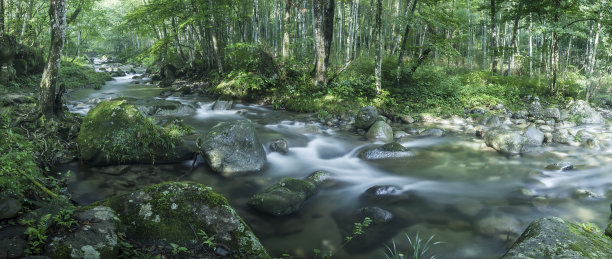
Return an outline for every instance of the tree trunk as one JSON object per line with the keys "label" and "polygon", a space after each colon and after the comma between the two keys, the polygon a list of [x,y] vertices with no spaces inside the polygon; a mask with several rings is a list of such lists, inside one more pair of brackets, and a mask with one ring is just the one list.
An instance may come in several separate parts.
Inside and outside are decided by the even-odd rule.
{"label": "tree trunk", "polygon": [[591,51],[589,59],[589,70],[587,71],[589,75],[593,73],[594,71],[596,60],[598,44],[600,35],[601,27],[601,21],[603,17],[603,12],[600,12],[598,21],[597,22],[597,28],[595,33],[595,37]]}
{"label": "tree trunk", "polygon": [[375,84],[377,93],[380,93],[382,89],[382,60],[383,50],[382,27],[382,0],[377,0],[376,21],[375,27],[376,31],[376,55],[375,78]]}
{"label": "tree trunk", "polygon": [[471,16],[471,4],[470,0],[467,0],[468,29],[468,34],[467,51],[468,69],[470,69],[471,71],[472,65],[471,53],[472,37]]}
{"label": "tree trunk", "polygon": [[55,93],[58,75],[61,63],[62,50],[64,45],[67,24],[66,23],[66,5],[65,0],[51,0],[49,10],[51,30],[51,46],[49,52],[47,64],[43,73],[40,88],[39,110],[44,117],[51,118],[55,117],[61,110],[61,103],[57,107],[55,102],[56,98]]}
{"label": "tree trunk", "polygon": [[5,32],[4,19],[5,8],[4,7],[4,0],[0,0],[0,39],[3,38]]}
{"label": "tree trunk", "polygon": [[171,25],[173,28],[174,34],[174,38],[177,45],[177,49],[182,60],[185,61],[186,59],[185,55],[183,51],[179,37],[179,30],[177,25],[176,24],[175,17],[172,17],[171,20]]}
{"label": "tree trunk", "polygon": [[[407,47],[408,36],[410,32],[411,27],[410,25],[412,24],[407,23],[405,27],[404,34],[401,45],[400,44],[400,49],[397,62],[398,64],[397,69],[396,84],[399,85],[401,74],[401,66],[403,58],[404,55]],[[415,10],[418,0],[409,0],[408,4],[407,5],[406,16],[413,14]]]}
{"label": "tree trunk", "polygon": [[485,19],[486,15],[486,10],[483,10],[483,16],[482,41],[483,58],[482,69],[486,69],[487,67],[487,43],[486,38],[487,40],[486,33],[486,23]]}
{"label": "tree trunk", "polygon": [[533,75],[533,28],[532,13],[530,13],[529,16],[529,74],[531,78]]}
{"label": "tree trunk", "polygon": [[[552,35],[551,58],[550,64],[552,72],[552,78],[550,87],[551,93],[556,93],[558,89],[557,90],[558,64],[559,57],[558,48],[558,44],[559,38],[557,30],[554,30]],[[558,23],[560,10],[561,0],[555,0],[555,11],[553,21],[555,26]]]}
{"label": "tree trunk", "polygon": [[490,2],[491,14],[490,13],[491,21],[491,46],[493,51],[492,60],[492,68],[491,70],[493,74],[497,74],[497,69],[498,43],[498,39],[496,21],[496,17],[495,0],[491,0]]}
{"label": "tree trunk", "polygon": [[213,4],[212,0],[209,0],[209,8],[211,8],[210,18],[211,26],[211,37],[213,45],[213,53],[216,59],[217,67],[219,75],[223,74],[223,66],[218,44],[217,39],[217,33],[214,13]]}
{"label": "tree trunk", "polygon": [[289,51],[290,39],[289,32],[290,34],[290,20],[291,0],[285,0],[285,10],[284,19],[283,44],[282,53],[283,57],[285,60],[289,59],[289,55],[290,55]]}
{"label": "tree trunk", "polygon": [[510,44],[511,44],[510,52],[508,57],[507,64],[507,76],[510,76],[511,68],[511,62],[514,55],[515,48],[518,29],[519,26],[520,14],[522,10],[522,1],[518,6],[517,8],[516,15],[514,20],[512,36]]}
{"label": "tree trunk", "polygon": [[327,73],[327,69],[331,47],[331,43],[333,35],[334,6],[335,8],[334,0],[313,0],[314,8],[314,25],[316,49],[315,68],[315,73],[314,86],[324,86],[326,83]]}

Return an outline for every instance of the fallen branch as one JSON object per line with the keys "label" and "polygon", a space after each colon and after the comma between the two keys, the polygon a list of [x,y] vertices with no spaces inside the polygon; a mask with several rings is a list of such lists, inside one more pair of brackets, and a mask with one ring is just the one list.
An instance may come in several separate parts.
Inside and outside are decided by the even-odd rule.
{"label": "fallen branch", "polygon": [[352,59],[345,63],[345,64],[342,68],[332,75],[328,80],[326,84],[328,85],[337,77],[349,67],[353,60]]}
{"label": "fallen branch", "polygon": [[16,171],[21,174],[27,178],[31,181],[44,192],[51,196],[51,197],[56,198],[59,196],[44,186],[39,182],[31,176],[19,170]]}

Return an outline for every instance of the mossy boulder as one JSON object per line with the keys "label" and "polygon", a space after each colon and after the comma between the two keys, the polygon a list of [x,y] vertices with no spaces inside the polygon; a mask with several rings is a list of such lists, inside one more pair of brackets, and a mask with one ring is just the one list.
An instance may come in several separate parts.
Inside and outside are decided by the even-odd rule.
{"label": "mossy boulder", "polygon": [[180,117],[189,116],[195,114],[196,110],[195,108],[189,105],[185,105],[178,101],[167,100],[161,99],[148,99],[126,98],[119,98],[118,100],[124,100],[128,103],[132,105],[136,106],[141,113],[146,116],[161,116]]}
{"label": "mossy boulder", "polygon": [[259,211],[276,216],[282,216],[291,214],[299,210],[303,203],[316,192],[316,185],[309,181],[302,180],[291,178],[285,178],[262,192],[255,195],[248,201],[248,205]]}
{"label": "mossy boulder", "polygon": [[393,131],[392,127],[385,122],[383,121],[376,121],[369,129],[366,134],[366,137],[371,140],[376,141],[383,141],[387,142],[393,140]]}
{"label": "mossy boulder", "polygon": [[531,223],[515,243],[504,256],[503,258],[609,258],[612,250],[612,238],[605,236],[594,224],[578,224],[566,221],[556,217],[550,217],[546,218],[541,218]]}
{"label": "mossy boulder", "polygon": [[391,159],[408,157],[414,154],[407,148],[396,142],[392,142],[375,148],[370,148],[363,150],[359,152],[358,157],[364,160],[372,160]]}
{"label": "mossy boulder", "polygon": [[174,243],[184,245],[200,243],[199,237],[195,233],[203,231],[213,238],[215,243],[219,246],[228,248],[233,255],[248,258],[271,258],[257,238],[224,197],[212,191],[210,187],[195,183],[187,183],[169,182],[151,186],[132,193],[114,197],[98,203],[114,209],[125,228],[125,234],[129,240],[145,244]]}
{"label": "mossy boulder", "polygon": [[193,157],[193,151],[185,145],[183,138],[190,130],[183,125],[174,122],[162,127],[155,124],[152,118],[144,116],[135,105],[130,104],[125,100],[112,100],[101,102],[89,111],[82,124],[77,140],[79,146],[81,158],[87,163],[93,165],[148,163],[167,163],[184,161]]}
{"label": "mossy boulder", "polygon": [[237,121],[222,122],[213,127],[201,140],[200,147],[204,157],[212,169],[224,176],[231,176],[253,172],[257,172],[262,169],[267,160],[265,151],[255,132],[253,123],[249,120],[235,120]]}
{"label": "mossy boulder", "polygon": [[48,254],[53,258],[117,258],[120,252],[118,235],[121,231],[121,223],[115,212],[111,208],[103,206],[97,206],[75,213],[75,217],[78,221],[79,227],[72,231],[59,236],[53,237],[52,242],[47,246]]}

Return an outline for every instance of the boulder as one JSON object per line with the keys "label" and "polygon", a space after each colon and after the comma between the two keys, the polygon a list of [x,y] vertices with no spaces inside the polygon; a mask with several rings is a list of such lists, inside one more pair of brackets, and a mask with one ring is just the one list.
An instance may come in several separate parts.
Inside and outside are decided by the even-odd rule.
{"label": "boulder", "polygon": [[0,201],[0,220],[13,218],[17,216],[17,214],[22,208],[22,204],[18,200],[11,198],[1,198]]}
{"label": "boulder", "polygon": [[287,154],[288,152],[288,144],[286,140],[282,139],[275,139],[269,146],[270,150],[273,152],[277,152],[283,154]]}
{"label": "boulder", "polygon": [[179,123],[171,123],[163,127],[155,124],[152,119],[142,115],[141,111],[134,105],[130,104],[125,100],[102,101],[89,111],[83,120],[77,140],[81,157],[83,161],[91,165],[127,164],[140,163],[165,163],[180,162],[192,158],[194,151],[185,144],[183,137],[192,130]]}
{"label": "boulder", "polygon": [[567,129],[555,129],[555,130],[552,134],[552,138],[553,142],[561,144],[575,145],[576,143],[573,136],[570,133]]}
{"label": "boulder", "polygon": [[444,136],[444,130],[437,128],[430,128],[432,129],[427,129],[419,133],[420,136],[437,137]]}
{"label": "boulder", "polygon": [[535,118],[540,119],[543,117],[543,109],[538,99],[535,99],[530,105],[528,109],[528,111],[529,115]]}
{"label": "boulder", "polygon": [[367,106],[361,109],[360,109],[355,120],[355,127],[359,129],[363,129],[366,130],[370,128],[377,120],[379,115],[377,110],[375,107],[371,106]]}
{"label": "boulder", "polygon": [[484,137],[486,145],[492,148],[501,153],[512,154],[517,154],[521,153],[521,151],[526,141],[525,137],[518,133],[501,127],[499,128],[495,128],[490,130],[485,133]]}
{"label": "boulder", "polygon": [[556,217],[539,218],[531,223],[510,249],[506,253],[502,258],[609,258],[612,247],[612,238],[605,236],[594,224],[580,224],[572,223]]}
{"label": "boulder", "polygon": [[378,141],[378,140],[387,142],[393,140],[393,129],[388,124],[383,121],[376,121],[369,129],[366,134],[367,138],[374,141]]}
{"label": "boulder", "polygon": [[224,176],[231,176],[253,172],[257,172],[262,169],[267,160],[265,151],[256,134],[253,123],[249,120],[238,120],[234,121],[222,122],[211,128],[209,132],[201,139],[200,148],[204,157],[212,169]]}
{"label": "boulder", "polygon": [[522,134],[525,138],[525,144],[528,145],[533,145],[538,146],[542,145],[542,144],[544,140],[544,133],[541,131],[537,129],[538,128],[532,125]]}
{"label": "boulder", "polygon": [[115,258],[119,256],[120,247],[118,234],[121,230],[121,222],[112,209],[104,206],[97,206],[86,210],[76,212],[75,217],[81,227],[79,227],[72,231],[59,236],[54,237],[48,247],[49,252],[52,258]]}
{"label": "boulder", "polygon": [[411,124],[415,122],[414,118],[413,118],[409,115],[402,115],[400,118],[401,122],[407,124]]}
{"label": "boulder", "polygon": [[363,193],[359,196],[360,200],[366,203],[373,203],[378,204],[381,202],[385,203],[389,202],[393,202],[398,200],[402,200],[408,198],[401,187],[394,185],[377,185],[369,188]]}
{"label": "boulder", "polygon": [[322,171],[315,171],[306,177],[304,180],[308,181],[312,183],[317,187],[321,187],[328,184],[331,180],[332,178],[332,174],[328,172]]}
{"label": "boulder", "polygon": [[574,167],[574,165],[570,162],[564,161],[563,161],[548,165],[544,168],[547,170],[564,171],[572,170]]}
{"label": "boulder", "polygon": [[606,123],[602,115],[589,105],[586,101],[582,100],[578,100],[570,105],[568,109],[569,109],[570,118],[581,124],[599,124]]}
{"label": "boulder", "polygon": [[554,119],[555,121],[559,121],[561,120],[561,116],[560,111],[558,108],[548,108],[543,111],[542,115],[544,119]]}
{"label": "boulder", "polygon": [[146,99],[128,98],[124,97],[122,98],[118,98],[113,100],[125,100],[129,104],[136,106],[141,113],[145,116],[160,116],[179,117],[183,117],[192,115],[196,113],[196,109],[192,106],[183,104],[177,101],[160,99]]}
{"label": "boulder", "polygon": [[501,126],[501,124],[500,120],[498,116],[492,116],[485,118],[483,122],[483,125],[487,127],[497,127]]}
{"label": "boulder", "polygon": [[396,142],[392,142],[375,148],[371,148],[363,150],[357,156],[364,160],[374,160],[389,159],[409,157],[415,155],[409,149]]}
{"label": "boulder", "polygon": [[147,187],[129,194],[112,197],[97,204],[107,206],[117,212],[117,216],[121,221],[125,229],[125,234],[131,241],[143,244],[164,244],[171,243],[187,245],[201,242],[200,238],[196,233],[202,231],[214,239],[215,246],[225,248],[234,256],[249,258],[270,258],[266,251],[257,238],[224,197],[212,191],[210,187],[195,183],[188,183],[168,182]]}
{"label": "boulder", "polygon": [[255,195],[249,200],[247,204],[257,210],[275,216],[282,216],[289,215],[299,210],[304,202],[313,195],[315,194],[316,190],[315,184],[309,181],[290,178],[285,178],[262,192]]}

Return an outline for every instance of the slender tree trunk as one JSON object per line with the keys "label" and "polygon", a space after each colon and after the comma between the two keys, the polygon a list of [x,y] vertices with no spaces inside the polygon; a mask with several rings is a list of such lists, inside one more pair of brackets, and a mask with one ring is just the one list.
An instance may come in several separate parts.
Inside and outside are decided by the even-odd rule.
{"label": "slender tree trunk", "polygon": [[375,79],[375,84],[377,93],[380,93],[382,89],[382,60],[383,50],[382,27],[382,0],[377,0],[376,21],[376,45],[376,56]]}
{"label": "slender tree trunk", "polygon": [[[559,57],[558,44],[559,38],[557,30],[554,30],[552,35],[551,58],[550,64],[552,72],[552,77],[550,89],[552,93],[556,93],[558,89],[557,90],[558,65]],[[561,0],[556,0],[555,3],[554,20],[554,26],[558,23],[561,4]]]}
{"label": "slender tree trunk", "polygon": [[472,37],[471,16],[471,4],[470,0],[467,0],[468,23],[468,34],[467,51],[468,69],[470,69],[471,71],[472,65],[471,53]]}
{"label": "slender tree trunk", "polygon": [[498,43],[498,39],[496,21],[496,13],[495,0],[491,0],[490,2],[491,12],[490,16],[491,18],[491,45],[493,53],[492,58],[492,73],[495,74],[497,73]]}
{"label": "slender tree trunk", "polygon": [[179,30],[177,25],[176,24],[175,17],[172,17],[171,20],[171,24],[173,28],[175,41],[177,45],[177,49],[182,60],[185,61],[186,59],[186,57],[183,51],[183,48],[182,48],[179,36]]}
{"label": "slender tree trunk", "polygon": [[487,64],[487,44],[486,27],[487,29],[486,22],[486,10],[483,10],[483,25],[482,32],[483,30],[482,37],[482,42],[483,42],[482,46],[483,54],[483,58],[482,69],[486,69],[488,65]]}
{"label": "slender tree trunk", "polygon": [[334,0],[313,0],[314,8],[314,25],[316,49],[315,68],[315,73],[314,86],[325,86],[327,77],[327,70],[333,36],[334,6],[335,8]]}
{"label": "slender tree trunk", "polygon": [[55,92],[61,62],[62,50],[64,46],[65,35],[67,26],[66,21],[66,5],[65,0],[51,0],[49,13],[50,17],[51,33],[51,46],[49,52],[47,64],[44,70],[40,86],[39,110],[44,117],[49,118],[57,117],[55,116],[61,112],[61,103],[59,103],[60,107],[57,108]]}
{"label": "slender tree trunk", "polygon": [[[401,67],[403,59],[407,46],[408,38],[410,31],[411,27],[411,23],[407,23],[405,27],[404,33],[400,47],[397,64],[398,62],[396,81],[397,85],[399,85],[400,81],[401,71]],[[407,0],[409,1],[406,7],[407,8],[406,12],[406,16],[411,15],[414,13],[418,0]]]}
{"label": "slender tree trunk", "polygon": [[529,16],[529,74],[531,78],[533,75],[533,28],[532,13],[530,13]]}
{"label": "slender tree trunk", "polygon": [[217,39],[217,32],[214,13],[213,4],[212,0],[209,0],[209,8],[211,8],[210,18],[211,28],[212,34],[211,32],[211,37],[213,45],[213,53],[216,59],[217,67],[219,75],[223,74],[223,66],[218,44]]}
{"label": "slender tree trunk", "polygon": [[518,4],[517,11],[514,21],[512,36],[510,44],[511,44],[511,47],[507,62],[507,76],[510,76],[511,70],[511,62],[513,57],[515,53],[514,54],[515,49],[518,29],[519,26],[520,14],[522,10],[522,2]]}
{"label": "slender tree trunk", "polygon": [[590,54],[589,61],[589,67],[588,74],[591,75],[594,71],[595,66],[596,62],[597,51],[600,34],[601,28],[601,21],[603,17],[603,12],[600,12],[598,21],[597,22],[597,28],[595,34],[595,36],[592,49]]}
{"label": "slender tree trunk", "polygon": [[5,13],[4,0],[0,0],[0,39],[3,38],[5,31],[5,22],[4,15]]}
{"label": "slender tree trunk", "polygon": [[290,36],[289,37],[290,29],[290,16],[291,4],[292,6],[291,0],[285,0],[285,7],[284,20],[283,41],[283,47],[282,54],[284,59],[286,60],[289,58],[290,52],[289,54]]}

